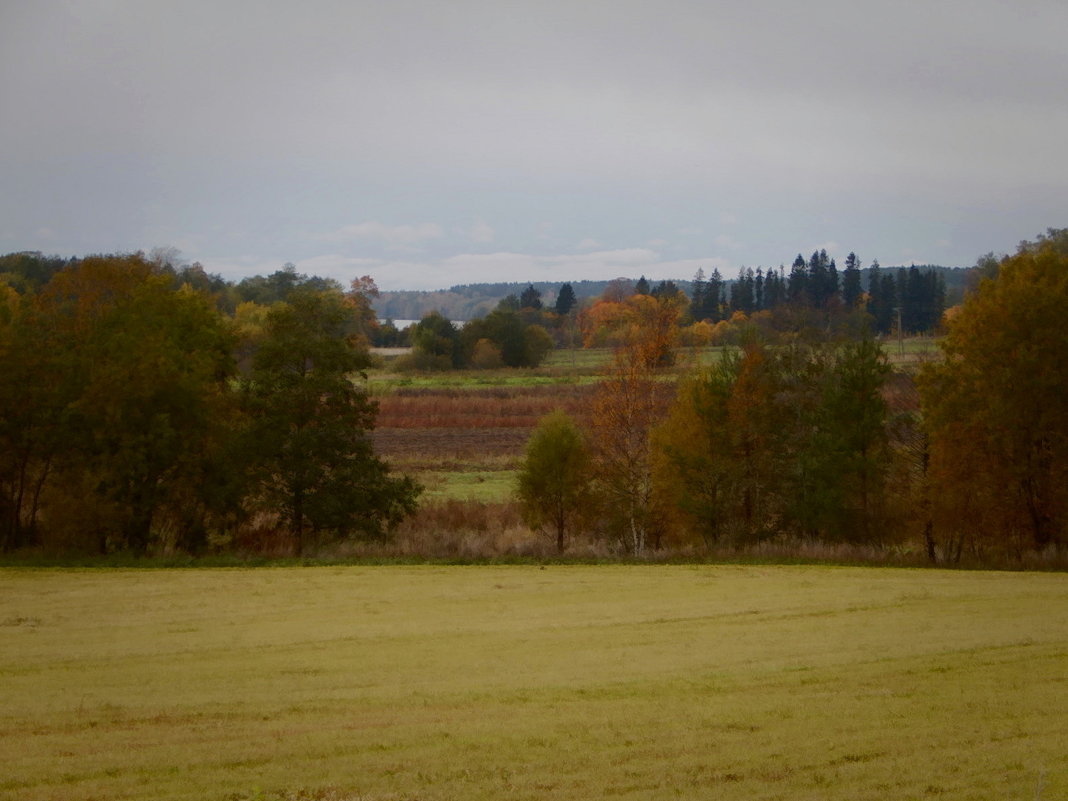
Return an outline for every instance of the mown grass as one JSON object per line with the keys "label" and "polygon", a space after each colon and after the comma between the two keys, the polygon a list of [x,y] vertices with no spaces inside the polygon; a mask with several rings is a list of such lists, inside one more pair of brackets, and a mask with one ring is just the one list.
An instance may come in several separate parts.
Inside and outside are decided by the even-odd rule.
{"label": "mown grass", "polygon": [[1063,575],[803,567],[557,566],[545,567],[342,567],[242,570],[3,570],[0,582],[0,796],[15,799],[250,799],[254,798],[447,799],[723,798],[728,799],[1054,799],[1068,797],[1068,719],[1062,714],[1068,667],[1068,584]]}

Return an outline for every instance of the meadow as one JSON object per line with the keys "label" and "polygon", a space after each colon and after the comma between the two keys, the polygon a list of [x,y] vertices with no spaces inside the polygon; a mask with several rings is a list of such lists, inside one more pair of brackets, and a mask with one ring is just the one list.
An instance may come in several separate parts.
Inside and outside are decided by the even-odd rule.
{"label": "meadow", "polygon": [[662,798],[717,799],[1054,799],[1068,797],[1068,716],[1068,583],[1063,574],[769,566],[548,565],[459,567],[425,566],[146,570],[3,569],[0,583],[0,797],[15,799],[287,799],[356,800]]}

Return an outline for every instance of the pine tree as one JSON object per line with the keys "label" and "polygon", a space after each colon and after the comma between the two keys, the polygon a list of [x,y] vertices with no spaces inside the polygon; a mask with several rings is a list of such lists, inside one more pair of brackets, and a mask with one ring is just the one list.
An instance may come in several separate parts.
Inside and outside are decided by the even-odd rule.
{"label": "pine tree", "polygon": [[861,272],[859,266],[859,260],[854,252],[850,252],[846,260],[842,278],[842,300],[847,309],[852,309],[856,307],[861,297],[862,292],[861,285]]}
{"label": "pine tree", "polygon": [[573,289],[570,283],[564,283],[561,287],[557,296],[554,309],[558,315],[565,316],[573,309],[576,303],[576,297]]}
{"label": "pine tree", "polygon": [[520,308],[538,310],[542,309],[541,292],[531,284],[520,294]]}

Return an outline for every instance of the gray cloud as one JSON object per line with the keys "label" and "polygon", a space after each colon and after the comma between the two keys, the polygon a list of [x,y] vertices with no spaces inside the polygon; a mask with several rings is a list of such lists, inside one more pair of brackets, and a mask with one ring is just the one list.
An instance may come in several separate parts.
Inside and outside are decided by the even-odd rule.
{"label": "gray cloud", "polygon": [[[1056,224],[1068,204],[1068,166],[1061,157],[1068,126],[1068,59],[1063,44],[1068,8],[1063,2],[934,1],[914,6],[886,0],[740,3],[551,2],[235,3],[44,0],[0,9],[0,219],[0,249],[38,248],[68,253],[181,244],[189,257],[228,271],[242,264],[334,264],[342,271],[371,258],[415,282],[479,244],[523,255],[530,269],[589,269],[572,251],[629,251],[656,240],[678,270],[694,259],[721,259],[728,265],[788,262],[797,249],[832,240],[887,263],[913,256],[961,264]],[[450,267],[480,271],[488,253]],[[410,262],[392,262],[398,248],[419,248]],[[499,255],[498,273],[523,266]]]}

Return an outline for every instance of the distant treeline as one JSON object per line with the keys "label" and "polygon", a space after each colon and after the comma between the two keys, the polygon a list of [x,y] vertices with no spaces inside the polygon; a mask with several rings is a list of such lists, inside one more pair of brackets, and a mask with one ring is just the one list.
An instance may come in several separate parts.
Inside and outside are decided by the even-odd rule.
{"label": "distant treeline", "polygon": [[[451,320],[464,321],[484,316],[495,309],[499,302],[510,295],[518,295],[530,285],[540,293],[546,305],[552,305],[562,285],[558,282],[497,282],[457,285],[437,291],[400,291],[382,292],[374,302],[374,308],[380,319],[403,320],[417,320],[434,311]],[[894,302],[886,302],[881,306],[892,309],[900,304],[895,301],[899,283],[903,281],[907,292],[909,274],[937,275],[946,308],[959,304],[968,288],[975,280],[976,268],[962,268],[933,265],[913,265],[909,267],[880,267],[877,262],[860,270],[862,292],[870,292],[873,270],[876,277],[876,293],[888,300],[889,285],[883,285],[888,275],[894,282]],[[709,278],[695,276],[695,280],[671,280],[672,284],[693,299],[695,286],[700,287],[702,281],[718,278],[725,309],[736,309],[748,306],[751,311],[767,307],[756,305],[756,296],[748,305],[739,298],[732,306],[731,299],[736,283],[743,289],[749,282],[754,292],[759,278],[763,305],[763,285],[769,276],[788,278],[790,271],[782,267],[772,269],[742,268],[737,278],[725,279],[714,270]],[[642,278],[620,278],[609,281],[570,281],[570,285],[579,301],[601,297],[612,286],[623,284],[633,292]],[[880,328],[887,313],[884,308],[876,317]],[[650,285],[660,280],[647,279]]]}
{"label": "distant treeline", "polygon": [[[381,292],[373,305],[380,319],[405,320],[418,320],[432,312],[437,312],[450,320],[465,321],[482,317],[493,311],[502,300],[511,295],[520,296],[525,289],[532,287],[539,292],[545,305],[554,305],[562,282],[499,282],[458,285],[446,289],[430,291],[403,291]],[[587,281],[569,282],[578,300],[600,297],[612,281]]]}
{"label": "distant treeline", "polygon": [[[741,268],[736,278],[725,278],[715,269],[706,277],[702,271],[691,280],[666,280],[696,303],[690,318],[717,321],[740,309],[748,313],[774,307],[783,299],[799,297],[798,273],[822,273],[828,293],[845,292],[844,274],[823,250],[806,260],[798,254],[791,268]],[[913,265],[909,267],[880,267],[877,261],[863,268],[851,253],[859,272],[860,290],[871,295],[869,306],[877,330],[886,334],[896,323],[896,308],[902,308],[904,330],[925,331],[939,301],[944,309],[958,305],[976,278],[977,268],[954,268],[935,265]],[[381,292],[371,303],[380,320],[418,320],[434,311],[450,320],[464,321],[485,317],[507,296],[518,296],[529,287],[536,289],[546,306],[553,306],[563,282],[499,282],[456,285],[443,290]],[[221,311],[233,314],[239,304],[249,302],[265,305],[284,300],[297,285],[322,290],[337,284],[329,278],[301,275],[291,263],[268,275],[256,275],[234,282],[206,271],[198,262],[186,263],[174,249],[156,249],[148,257],[172,275],[176,283],[211,293]],[[55,274],[80,260],[30,251],[0,256],[0,279],[20,292],[35,291],[47,284]],[[631,292],[658,282],[643,276],[600,281],[568,281],[579,303],[603,296],[611,287]]]}

